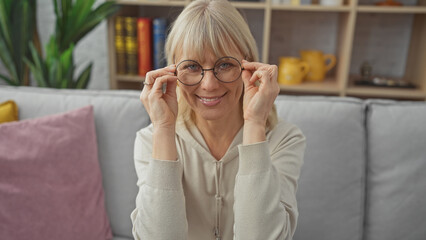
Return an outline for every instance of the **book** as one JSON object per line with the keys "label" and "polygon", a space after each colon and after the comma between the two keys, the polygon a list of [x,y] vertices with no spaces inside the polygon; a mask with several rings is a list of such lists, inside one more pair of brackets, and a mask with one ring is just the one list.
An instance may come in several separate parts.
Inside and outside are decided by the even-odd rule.
{"label": "book", "polygon": [[147,72],[152,70],[152,20],[149,18],[145,18],[141,17],[137,19],[137,31],[138,53],[138,59],[139,61],[138,72],[140,76],[145,76]]}
{"label": "book", "polygon": [[126,74],[131,75],[137,75],[138,73],[138,52],[137,27],[137,18],[133,17],[124,17],[125,27],[125,40],[126,62]]}
{"label": "book", "polygon": [[153,68],[156,69],[166,67],[167,63],[165,56],[164,50],[166,37],[167,24],[167,20],[164,18],[154,18],[153,21],[152,25],[153,31]]}
{"label": "book", "polygon": [[115,18],[115,25],[114,23],[115,31],[115,36],[114,43],[115,41],[116,65],[116,70],[117,74],[126,74],[126,57],[125,38],[124,19],[125,18],[120,16]]}

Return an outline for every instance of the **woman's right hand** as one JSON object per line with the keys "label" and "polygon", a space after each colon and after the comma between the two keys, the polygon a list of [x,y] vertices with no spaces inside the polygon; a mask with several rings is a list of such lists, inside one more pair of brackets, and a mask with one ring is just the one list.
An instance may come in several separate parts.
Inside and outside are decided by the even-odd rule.
{"label": "woman's right hand", "polygon": [[[175,75],[175,65],[170,65],[170,66],[148,72],[146,75],[144,83],[144,87],[141,93],[140,98],[145,107],[145,108],[149,115],[153,124],[154,128],[161,129],[174,129],[178,111],[178,107],[176,90],[177,84],[177,78]],[[163,84],[167,84],[166,91],[163,93]]]}

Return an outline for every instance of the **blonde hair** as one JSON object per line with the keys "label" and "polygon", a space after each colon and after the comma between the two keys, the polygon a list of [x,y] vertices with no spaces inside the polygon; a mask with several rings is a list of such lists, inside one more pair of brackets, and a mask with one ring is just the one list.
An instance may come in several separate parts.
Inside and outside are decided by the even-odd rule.
{"label": "blonde hair", "polygon": [[[259,61],[257,45],[245,20],[235,7],[226,0],[196,0],[187,5],[172,25],[166,41],[165,52],[168,63],[173,65],[177,54],[181,54],[187,52],[201,60],[207,50],[218,56],[227,56],[231,55],[231,51],[237,51],[242,54],[247,61]],[[191,120],[194,120],[194,113],[186,101],[179,93],[179,109],[178,118],[187,123]],[[267,120],[267,128],[272,129],[277,122],[277,116],[275,106],[274,106]],[[242,105],[242,96],[240,100]]]}

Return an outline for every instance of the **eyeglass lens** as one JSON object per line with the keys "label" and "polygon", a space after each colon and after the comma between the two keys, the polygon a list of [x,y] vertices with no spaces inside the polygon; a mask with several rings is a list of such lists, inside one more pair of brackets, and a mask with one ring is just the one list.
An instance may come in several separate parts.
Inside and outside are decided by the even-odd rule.
{"label": "eyeglass lens", "polygon": [[[240,77],[241,73],[241,65],[237,59],[230,57],[224,57],[217,60],[215,64],[213,70],[215,77],[219,80],[223,82],[232,82],[236,80]],[[201,65],[197,62],[192,60],[184,60],[177,65],[177,76],[179,80],[184,84],[189,85],[194,85],[199,83],[202,79],[207,69],[203,69]]]}

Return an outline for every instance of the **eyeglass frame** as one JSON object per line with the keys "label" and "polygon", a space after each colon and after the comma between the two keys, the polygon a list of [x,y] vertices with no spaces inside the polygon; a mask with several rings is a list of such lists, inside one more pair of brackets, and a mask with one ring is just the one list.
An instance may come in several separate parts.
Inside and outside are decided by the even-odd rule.
{"label": "eyeglass frame", "polygon": [[[178,81],[184,85],[189,86],[194,86],[200,83],[203,79],[205,75],[205,71],[211,71],[214,73],[213,74],[218,81],[225,83],[230,83],[234,82],[239,79],[242,74],[243,70],[245,70],[242,66],[240,61],[234,57],[230,56],[225,56],[216,60],[213,68],[205,69],[204,69],[200,63],[194,60],[188,59],[180,62],[176,65],[176,69],[174,73],[176,77],[177,75],[177,69],[179,65],[185,62],[191,61],[197,63],[201,68],[201,79],[196,83],[192,84],[188,84],[183,82],[178,78],[177,77]],[[224,81],[220,79],[216,76],[217,74],[214,70],[216,66],[216,65],[221,59],[225,59],[223,58],[230,58],[235,60],[239,65],[241,69],[239,76],[234,80],[230,81]]]}

